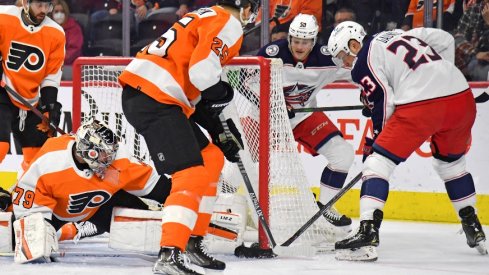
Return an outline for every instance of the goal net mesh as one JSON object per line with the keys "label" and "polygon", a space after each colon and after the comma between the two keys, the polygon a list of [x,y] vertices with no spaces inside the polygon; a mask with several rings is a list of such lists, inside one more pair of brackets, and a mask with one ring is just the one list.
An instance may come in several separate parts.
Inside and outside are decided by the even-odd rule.
{"label": "goal net mesh", "polygon": [[[235,90],[234,100],[224,111],[225,118],[232,118],[241,134],[245,148],[239,152],[246,171],[256,194],[260,193],[260,204],[263,208],[275,241],[280,244],[289,238],[319,210],[307,180],[293,135],[286,109],[282,87],[282,63],[280,59],[261,60],[255,57],[243,57],[234,59],[223,71],[222,79],[228,81]],[[121,146],[125,146],[139,160],[152,164],[143,136],[138,135],[123,115],[121,103],[121,88],[117,79],[126,65],[106,59],[101,61],[96,58],[84,58],[74,70],[79,70],[79,77],[73,81],[80,81],[79,87],[74,83],[74,94],[79,93],[79,103],[74,99],[74,104],[80,104],[81,114],[74,114],[74,127],[78,126],[76,121],[82,122],[93,117],[107,123],[110,127],[123,142]],[[257,216],[245,187],[243,178],[237,165],[226,161],[219,185],[218,193],[233,193],[238,192],[246,196],[249,202],[250,224],[258,225]],[[334,231],[329,223],[320,218],[291,245],[314,245],[322,243],[332,243],[334,239]],[[259,241],[263,245],[267,240],[261,236]]]}

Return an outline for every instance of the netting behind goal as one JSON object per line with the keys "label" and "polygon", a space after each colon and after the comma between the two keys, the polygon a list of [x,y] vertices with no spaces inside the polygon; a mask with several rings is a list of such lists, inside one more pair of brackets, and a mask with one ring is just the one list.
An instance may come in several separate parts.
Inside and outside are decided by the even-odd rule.
{"label": "netting behind goal", "polygon": [[[259,200],[265,216],[269,223],[273,236],[279,245],[290,237],[311,217],[319,210],[316,204],[305,175],[287,115],[282,89],[282,62],[277,59],[264,59],[260,57],[238,57],[225,67],[222,78],[230,83],[236,91],[232,104],[225,109],[224,114],[227,118],[232,118],[242,135],[246,148],[239,153],[254,189],[259,195]],[[144,139],[138,135],[124,117],[121,105],[121,88],[117,81],[118,76],[131,59],[125,58],[97,58],[79,58],[74,67],[74,88],[73,125],[75,130],[85,119],[93,116],[107,123],[125,143],[134,156],[143,161],[151,163]],[[241,192],[249,199],[242,176],[236,164],[226,162],[221,178],[219,192],[228,193]],[[295,243],[300,245],[334,241],[333,231],[323,218],[314,223]],[[260,247],[268,247],[268,241],[263,229],[258,225]],[[254,208],[250,205],[250,213],[255,224],[258,224]]]}

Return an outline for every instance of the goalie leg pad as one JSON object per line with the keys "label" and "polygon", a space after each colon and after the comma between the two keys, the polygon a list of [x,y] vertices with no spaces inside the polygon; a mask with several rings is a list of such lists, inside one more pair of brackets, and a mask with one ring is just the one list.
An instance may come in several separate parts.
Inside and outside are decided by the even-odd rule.
{"label": "goalie leg pad", "polygon": [[16,263],[39,262],[51,262],[50,257],[52,252],[58,251],[58,244],[56,232],[54,228],[50,223],[46,221],[41,213],[36,213],[15,221],[13,225],[14,227],[16,245],[15,246],[14,260]]}
{"label": "goalie leg pad", "polygon": [[134,209],[115,207],[113,211],[109,239],[109,247],[115,249],[151,254],[153,253],[157,254],[160,249],[160,242],[162,231],[162,223],[163,211],[155,211]]}
{"label": "goalie leg pad", "polygon": [[13,218],[12,212],[0,212],[0,252],[12,252],[12,237],[13,239],[12,232],[12,216]]}
{"label": "goalie leg pad", "polygon": [[230,254],[234,253],[234,250],[243,243],[243,238],[246,226],[247,216],[247,205],[245,197],[237,194],[221,193],[218,197],[214,208],[208,233],[205,237],[205,243],[210,253],[221,253]]}
{"label": "goalie leg pad", "polygon": [[378,255],[375,247],[373,246],[364,246],[366,247],[362,247],[353,249],[342,249],[336,250],[336,254],[335,256],[336,260],[345,261],[363,261],[368,262],[375,261],[378,259]]}

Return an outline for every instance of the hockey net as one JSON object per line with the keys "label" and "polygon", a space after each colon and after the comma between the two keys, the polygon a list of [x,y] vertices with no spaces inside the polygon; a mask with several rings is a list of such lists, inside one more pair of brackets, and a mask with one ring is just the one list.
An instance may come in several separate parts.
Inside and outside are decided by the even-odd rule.
{"label": "hockey net", "polygon": [[[281,244],[290,237],[319,210],[307,181],[290,125],[284,101],[282,89],[282,62],[278,59],[264,59],[260,57],[238,57],[225,67],[222,78],[230,83],[235,90],[235,96],[232,103],[225,109],[224,114],[227,118],[232,118],[242,135],[245,147],[240,153],[246,171],[256,193],[258,193],[260,205],[277,244]],[[143,138],[137,134],[124,117],[121,104],[121,87],[116,79],[131,59],[121,58],[96,57],[78,59],[74,66],[73,77],[73,126],[75,130],[84,120],[94,117],[107,123],[124,142],[124,146],[137,158],[144,162],[151,163],[148,151]],[[291,245],[315,245],[334,242],[334,231],[324,219],[320,219]],[[249,200],[242,176],[236,164],[226,162],[222,174],[218,193],[244,193]],[[251,224],[258,225],[258,240],[261,248],[267,248],[269,244],[265,232],[259,223],[253,205],[249,203]]]}

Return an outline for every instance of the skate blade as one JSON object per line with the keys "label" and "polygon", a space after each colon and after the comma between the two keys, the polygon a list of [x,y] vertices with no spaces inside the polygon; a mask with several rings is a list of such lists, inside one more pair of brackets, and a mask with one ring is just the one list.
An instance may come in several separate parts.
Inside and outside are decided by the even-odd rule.
{"label": "skate blade", "polygon": [[342,249],[336,250],[336,254],[335,256],[336,260],[345,261],[363,261],[368,262],[375,261],[378,259],[378,255],[375,247],[373,246],[365,246],[367,247],[363,247],[354,249]]}
{"label": "skate blade", "polygon": [[475,247],[480,254],[483,255],[487,255],[488,253],[486,246],[485,241],[482,241],[478,243]]}

